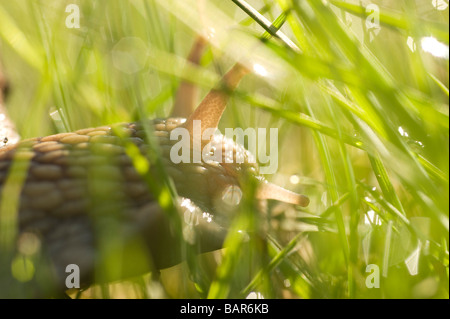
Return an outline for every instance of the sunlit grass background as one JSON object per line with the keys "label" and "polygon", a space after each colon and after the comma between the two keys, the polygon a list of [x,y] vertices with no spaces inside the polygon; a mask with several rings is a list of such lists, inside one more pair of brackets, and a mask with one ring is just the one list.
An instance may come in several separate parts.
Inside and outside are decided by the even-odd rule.
{"label": "sunlit grass background", "polygon": [[[149,118],[169,116],[180,80],[185,79],[200,85],[203,97],[226,70],[238,61],[255,71],[243,81],[223,117],[220,127],[279,127],[279,166],[277,174],[266,177],[272,182],[310,197],[311,203],[307,210],[270,202],[267,248],[258,238],[248,241],[230,234],[224,250],[205,256],[193,266],[182,265],[161,272],[162,287],[146,277],[96,288],[82,294],[86,297],[247,297],[252,291],[268,298],[448,298],[449,187],[448,50],[448,1],[326,1],[256,0],[248,2],[271,22],[276,21],[281,30],[299,49],[292,49],[278,39],[260,40],[264,30],[232,1],[203,1],[132,0],[124,1],[1,1],[0,6],[0,56],[12,85],[8,108],[23,139],[99,125],[136,120],[143,114]],[[186,65],[185,60],[197,33],[207,37],[211,44],[198,67]],[[244,203],[243,218],[234,221],[234,229],[256,229],[260,223],[252,218],[253,202]],[[81,9],[80,29],[66,28],[66,5],[76,3]],[[380,272],[380,288],[367,288],[367,265],[377,265]]]}

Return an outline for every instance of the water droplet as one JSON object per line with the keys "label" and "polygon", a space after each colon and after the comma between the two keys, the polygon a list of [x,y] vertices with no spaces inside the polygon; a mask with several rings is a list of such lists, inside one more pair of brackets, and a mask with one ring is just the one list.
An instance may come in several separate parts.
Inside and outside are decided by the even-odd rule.
{"label": "water droplet", "polygon": [[209,223],[213,222],[212,221],[212,217],[214,216],[206,212],[203,212],[202,218],[206,220]]}
{"label": "water droplet", "polygon": [[268,70],[267,72],[266,68],[259,64],[256,64],[256,62],[253,66],[253,71],[257,74],[263,77],[267,76],[268,74]]}
{"label": "water droplet", "polygon": [[184,198],[186,199],[183,199],[180,205],[180,206],[184,208],[184,220],[187,225],[191,226],[198,225],[199,223],[199,208],[195,205],[188,199]]}
{"label": "water droplet", "polygon": [[419,240],[419,242],[418,247],[406,258],[405,263],[409,272],[412,276],[417,275],[419,271],[419,260],[421,248],[421,244]]}
{"label": "water droplet", "polygon": [[437,57],[444,58],[448,60],[449,58],[449,46],[442,43],[433,37],[423,37],[421,40],[421,46],[424,51],[429,53]]}
{"label": "water droplet", "polygon": [[53,121],[59,133],[60,132],[66,132],[66,129],[62,119],[64,117],[64,113],[62,109],[57,109],[56,107],[52,107],[49,114]]}
{"label": "water droplet", "polygon": [[185,198],[182,201],[180,206],[183,207],[184,207],[191,212],[195,212],[194,211],[196,207],[189,199]]}
{"label": "water droplet", "polygon": [[447,1],[443,0],[432,0],[432,4],[435,9],[441,11],[442,11],[448,8],[448,5]]}
{"label": "water droplet", "polygon": [[242,236],[242,240],[245,242],[247,242],[251,239],[250,238],[249,234],[242,230],[238,230],[237,233],[238,233]]}
{"label": "water droplet", "polygon": [[401,136],[407,137],[409,136],[407,132],[400,126],[399,126],[398,130]]}
{"label": "water droplet", "polygon": [[250,292],[246,298],[247,299],[264,299],[264,295],[263,297],[262,293],[258,292]]}
{"label": "water droplet", "polygon": [[242,192],[240,188],[236,185],[228,185],[224,190],[222,193],[222,201],[228,204],[229,205],[235,206],[239,205],[240,202],[242,198]]}
{"label": "water droplet", "polygon": [[327,192],[324,192],[321,197],[321,201],[325,207],[326,205],[327,207]]}
{"label": "water droplet", "polygon": [[424,147],[424,144],[422,142],[414,140],[410,140],[409,139],[408,144],[414,152],[419,153],[421,152]]}
{"label": "water droplet", "polygon": [[290,176],[290,183],[295,185],[299,183],[300,181],[300,179],[298,175],[294,174],[295,175]]}
{"label": "water droplet", "polygon": [[185,226],[182,231],[184,240],[190,244],[192,245],[195,244],[196,235],[194,230],[193,227],[187,226]]}
{"label": "water droplet", "polygon": [[214,38],[216,34],[216,30],[212,27],[210,27],[207,32],[206,38],[209,40],[213,39]]}
{"label": "water droplet", "polygon": [[369,210],[365,216],[365,224],[370,225],[380,225],[382,224],[381,220],[377,214],[373,210]]}
{"label": "water droplet", "polygon": [[61,121],[61,117],[59,113],[59,110],[53,110],[52,112],[51,110],[49,114],[51,118],[55,121]]}
{"label": "water droplet", "polygon": [[408,36],[407,40],[407,44],[411,51],[414,52],[416,51],[416,46],[414,38],[413,38],[410,36]]}

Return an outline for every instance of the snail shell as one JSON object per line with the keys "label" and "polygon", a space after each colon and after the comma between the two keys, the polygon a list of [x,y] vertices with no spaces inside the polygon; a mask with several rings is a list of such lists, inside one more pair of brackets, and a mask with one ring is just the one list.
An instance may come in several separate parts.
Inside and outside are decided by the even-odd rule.
{"label": "snail shell", "polygon": [[[209,128],[216,128],[227,103],[228,94],[219,89],[213,89],[188,119],[180,118],[158,119],[144,123],[138,122],[84,129],[72,132],[25,140],[17,144],[0,147],[0,203],[8,197],[8,191],[15,182],[14,175],[22,173],[24,178],[17,200],[18,247],[31,238],[39,243],[45,257],[43,263],[50,262],[52,271],[49,277],[59,287],[64,289],[67,265],[74,264],[79,266],[82,286],[103,278],[94,277],[97,265],[120,259],[121,266],[119,271],[102,279],[112,280],[140,274],[150,270],[168,267],[180,262],[184,255],[184,245],[200,253],[221,248],[226,234],[229,221],[234,213],[238,211],[242,195],[240,177],[256,178],[261,187],[257,194],[260,199],[276,199],[303,206],[308,204],[307,198],[266,182],[258,174],[258,166],[251,160],[253,156],[243,147],[222,136],[215,136],[214,148],[233,149],[233,159],[238,151],[244,155],[244,163],[228,163],[211,161],[196,163],[175,163],[170,160],[170,151],[176,141],[170,140],[170,131],[183,126],[192,135],[193,123],[197,120],[202,121],[202,133]],[[175,233],[172,221],[159,205],[143,175],[136,170],[136,165],[126,149],[132,144],[145,159],[151,149],[146,138],[146,127],[151,127],[152,137],[159,146],[162,166],[174,184],[178,196],[174,203],[182,222],[183,244]],[[232,91],[248,71],[238,63],[223,77],[222,84]],[[136,263],[136,248],[148,250],[148,256]],[[148,175],[157,182],[161,172],[152,164]]]}

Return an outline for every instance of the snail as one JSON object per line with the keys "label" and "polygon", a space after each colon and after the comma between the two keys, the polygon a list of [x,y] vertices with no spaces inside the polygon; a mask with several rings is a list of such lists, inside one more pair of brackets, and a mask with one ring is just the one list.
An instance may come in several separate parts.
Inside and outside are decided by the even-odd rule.
{"label": "snail", "polygon": [[[51,264],[50,277],[57,287],[64,287],[67,265],[75,264],[80,268],[81,286],[87,286],[95,281],[95,267],[99,261],[99,232],[113,232],[105,238],[121,237],[125,246],[136,244],[148,251],[150,269],[162,269],[181,262],[183,255],[168,214],[162,209],[142,175],[137,170],[129,149],[139,150],[138,157],[145,157],[150,149],[145,131],[150,127],[152,137],[159,146],[161,156],[160,160],[176,190],[175,207],[180,214],[184,238],[192,248],[199,253],[220,249],[227,234],[227,226],[233,212],[238,211],[239,199],[231,204],[224,203],[224,196],[231,191],[240,193],[242,178],[256,178],[258,186],[256,196],[261,201],[272,199],[307,207],[309,201],[306,196],[297,194],[270,183],[258,174],[258,165],[252,161],[253,155],[242,146],[221,135],[214,135],[209,142],[216,148],[231,149],[233,159],[239,153],[244,155],[243,163],[208,160],[195,163],[174,163],[169,155],[177,140],[171,139],[171,132],[176,128],[185,128],[192,136],[195,121],[201,121],[201,133],[217,127],[228,100],[229,94],[249,71],[239,63],[225,74],[219,86],[211,90],[196,109],[192,112],[195,96],[195,87],[183,81],[177,94],[173,117],[132,123],[124,123],[29,139],[0,148],[0,196],[10,184],[14,163],[23,163],[25,175],[18,200],[17,219],[17,238],[32,236],[40,241],[43,254]],[[197,64],[205,45],[204,40],[198,40],[191,51],[189,61]],[[131,275],[149,271],[146,265],[131,265]],[[158,168],[154,165],[150,167],[149,176],[159,176]]]}

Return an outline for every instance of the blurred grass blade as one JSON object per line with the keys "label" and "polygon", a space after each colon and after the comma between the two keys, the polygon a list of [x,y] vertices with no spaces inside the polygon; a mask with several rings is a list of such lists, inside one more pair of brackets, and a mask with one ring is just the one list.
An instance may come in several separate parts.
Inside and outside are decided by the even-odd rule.
{"label": "blurred grass blade", "polygon": [[444,93],[448,98],[449,95],[449,90],[445,85],[445,84],[440,81],[440,80],[430,73],[427,74],[431,77],[431,78],[438,86]]}
{"label": "blurred grass blade", "polygon": [[10,170],[4,185],[0,190],[0,253],[9,253],[13,251],[16,243],[18,232],[18,214],[20,202],[20,196],[24,182],[25,182],[30,164],[29,151],[25,148],[23,148],[16,153]]}
{"label": "blurred grass blade", "polygon": [[267,98],[262,96],[252,95],[251,96],[247,95],[243,96],[241,94],[242,99],[248,102],[253,106],[271,113],[276,116],[284,119],[292,123],[310,128],[310,129],[315,130],[329,136],[337,139],[341,138],[344,142],[352,146],[359,148],[364,148],[363,142],[349,135],[343,133],[340,137],[338,132],[332,128],[322,123],[318,120],[311,117],[303,113],[296,112],[289,110],[287,110],[276,108],[276,102]]}
{"label": "blurred grass blade", "polygon": [[[288,13],[284,12],[283,12],[273,21],[272,25],[273,29],[278,31],[283,25],[286,21]],[[261,37],[263,38],[261,39],[270,39],[273,35],[266,31],[265,31]]]}
{"label": "blurred grass blade", "polygon": [[[313,132],[314,139],[318,150],[323,168],[325,172],[325,178],[327,182],[328,186],[327,190],[330,195],[331,202],[337,202],[339,199],[338,189],[335,172],[332,166],[332,161],[330,152],[326,141],[320,133]],[[343,254],[347,265],[349,261],[349,243],[348,245],[346,230],[341,209],[337,206],[334,211],[334,215],[335,215],[339,238]],[[308,109],[311,114],[313,114],[311,107],[308,104]]]}
{"label": "blurred grass blade", "polygon": [[374,156],[368,155],[375,175],[379,185],[385,197],[389,202],[393,203],[396,208],[404,215],[405,215],[402,204],[401,203],[391,182],[384,166],[380,158]]}
{"label": "blurred grass blade", "polygon": [[39,54],[38,46],[33,46],[24,35],[17,26],[13,19],[9,15],[1,5],[0,7],[0,19],[1,23],[0,34],[0,38],[3,38],[17,53],[20,56],[30,65],[36,69],[40,72],[42,72],[43,65],[42,64],[42,60]]}
{"label": "blurred grass blade", "polygon": [[305,236],[303,233],[299,233],[286,245],[274,256],[272,256],[272,260],[270,262],[265,268],[260,270],[254,277],[251,281],[240,293],[245,296],[247,295],[260,284],[261,280],[263,280],[265,274],[270,274],[283,260],[287,258],[287,257],[297,245],[300,239]]}
{"label": "blurred grass blade", "polygon": [[[404,14],[398,12],[388,11],[387,9],[383,8],[380,13],[379,19],[381,24],[396,29],[409,32],[411,28],[411,23],[420,24],[422,29],[425,30],[424,35],[430,33],[439,40],[449,44],[449,39],[448,26],[440,24],[430,21],[426,21],[418,17],[413,21],[408,20]],[[365,7],[340,0],[330,0],[331,3],[337,7],[365,19],[368,15]]]}
{"label": "blurred grass blade", "polygon": [[278,38],[287,46],[295,52],[299,52],[300,51],[298,47],[284,34],[278,30],[279,28],[275,26],[244,0],[231,0],[245,12],[256,22],[262,27],[271,35]]}

